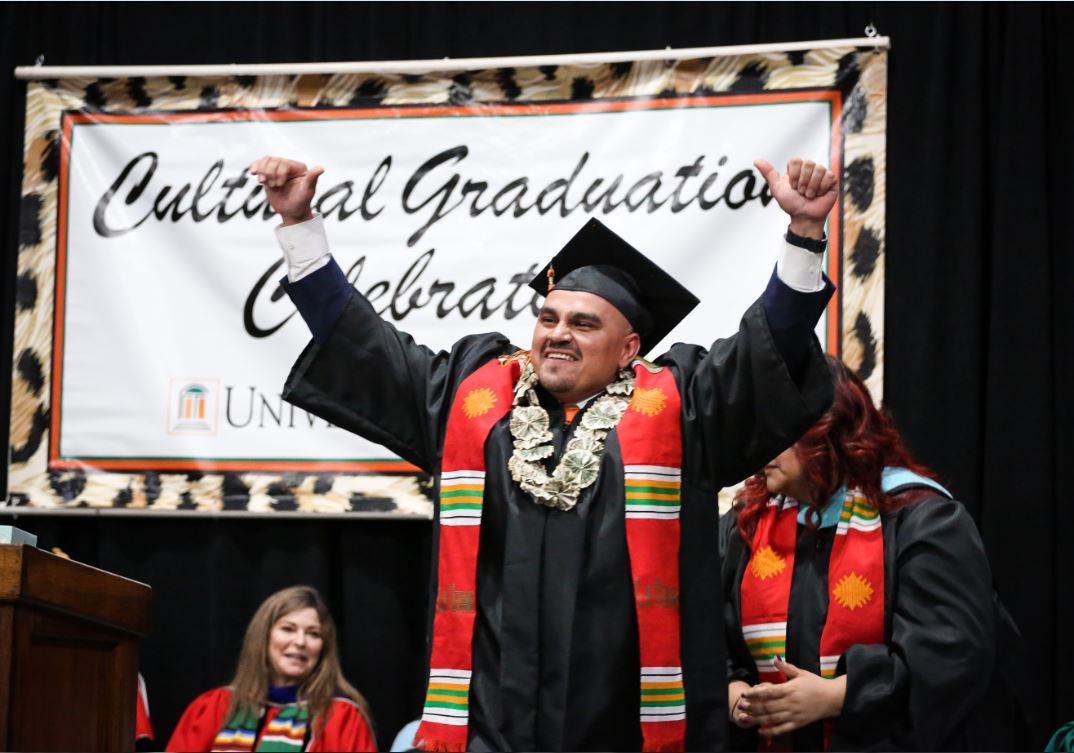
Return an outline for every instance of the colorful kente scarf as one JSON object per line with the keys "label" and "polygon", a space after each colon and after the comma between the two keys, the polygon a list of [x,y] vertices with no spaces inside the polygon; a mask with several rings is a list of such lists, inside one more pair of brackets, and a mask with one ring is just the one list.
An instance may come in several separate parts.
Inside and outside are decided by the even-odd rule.
{"label": "colorful kente scarf", "polygon": [[[884,638],[884,546],[879,509],[856,489],[849,489],[844,497],[829,562],[828,573],[829,606],[821,637],[819,651],[821,677],[834,678],[839,658],[851,645],[883,643]],[[751,544],[751,555],[741,582],[741,615],[743,636],[756,664],[760,682],[782,683],[788,678],[774,667],[775,656],[786,657],[786,638],[788,607],[793,574],[798,520],[797,502],[774,497],[760,517]],[[765,749],[789,749],[787,740],[773,740]],[[829,747],[829,731],[826,725],[825,750]]]}
{"label": "colorful kente scarf", "polygon": [[[636,360],[633,366],[637,378],[630,406],[616,428],[624,466],[626,534],[635,594],[640,646],[639,715],[645,751],[683,750],[686,710],[681,667],[678,564],[681,469],[681,400],[671,371]],[[485,442],[494,425],[511,410],[514,386],[527,356],[491,360],[461,382],[447,421],[440,489],[438,589],[428,690],[416,744],[428,751],[465,751],[468,735],[473,626],[476,613],[476,571],[485,477]]]}
{"label": "colorful kente scarf", "polygon": [[303,750],[309,723],[307,703],[296,701],[296,688],[270,688],[270,701],[283,701],[282,708],[265,726],[258,741],[257,734],[262,711],[258,714],[241,710],[232,714],[214,740],[211,751],[247,752],[252,751],[298,752]]}

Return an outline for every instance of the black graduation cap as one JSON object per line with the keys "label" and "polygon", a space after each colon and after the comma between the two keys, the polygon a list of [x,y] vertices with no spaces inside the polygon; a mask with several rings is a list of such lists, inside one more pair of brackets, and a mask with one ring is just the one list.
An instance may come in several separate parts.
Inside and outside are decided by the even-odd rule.
{"label": "black graduation cap", "polygon": [[697,298],[662,269],[594,217],[580,229],[530,283],[531,288],[545,296],[554,289],[587,292],[600,296],[611,303],[627,318],[641,338],[641,354],[645,355],[663,339],[700,302]]}

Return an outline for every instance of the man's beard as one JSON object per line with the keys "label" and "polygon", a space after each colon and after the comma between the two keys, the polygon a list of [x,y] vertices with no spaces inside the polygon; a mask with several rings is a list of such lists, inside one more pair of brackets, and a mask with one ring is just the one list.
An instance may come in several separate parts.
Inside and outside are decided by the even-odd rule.
{"label": "man's beard", "polygon": [[581,361],[582,356],[577,347],[571,344],[559,343],[547,343],[543,349],[540,365],[537,370],[539,381],[543,388],[553,395],[571,391],[576,387],[579,375],[576,368],[570,373],[555,373],[555,367],[556,359],[549,358],[548,351],[556,351],[569,354],[576,360],[570,361],[562,361],[563,366],[570,364],[577,366]]}
{"label": "man's beard", "polygon": [[577,380],[574,375],[560,374],[542,374],[539,370],[538,375],[539,382],[543,388],[553,395],[572,391],[575,387]]}

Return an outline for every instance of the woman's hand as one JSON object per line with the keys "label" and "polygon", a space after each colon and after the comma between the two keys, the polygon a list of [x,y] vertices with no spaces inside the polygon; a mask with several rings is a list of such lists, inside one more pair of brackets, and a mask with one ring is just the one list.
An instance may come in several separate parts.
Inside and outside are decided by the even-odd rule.
{"label": "woman's hand", "polygon": [[746,729],[756,726],[756,724],[749,715],[743,712],[739,707],[744,693],[750,689],[749,684],[740,680],[736,680],[729,683],[728,688],[728,697],[729,717],[732,722],[741,728]]}
{"label": "woman's hand", "polygon": [[742,692],[736,712],[744,714],[755,724],[759,725],[761,734],[770,737],[788,733],[821,719],[836,717],[841,713],[846,689],[846,676],[828,680],[777,658],[774,665],[788,677],[788,681],[780,684],[762,683]]}

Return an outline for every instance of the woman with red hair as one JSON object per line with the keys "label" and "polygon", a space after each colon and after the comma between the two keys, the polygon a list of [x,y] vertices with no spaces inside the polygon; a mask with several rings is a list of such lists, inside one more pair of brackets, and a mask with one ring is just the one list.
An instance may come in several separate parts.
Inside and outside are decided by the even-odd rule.
{"label": "woman with red hair", "polygon": [[996,619],[990,570],[976,527],[966,510],[936,481],[933,472],[915,462],[889,419],[876,408],[865,385],[840,361],[829,359],[835,379],[834,405],[801,440],[747,481],[731,513],[722,520],[729,671],[728,706],[738,749],[785,750],[969,750],[973,721],[987,690],[995,665]]}

